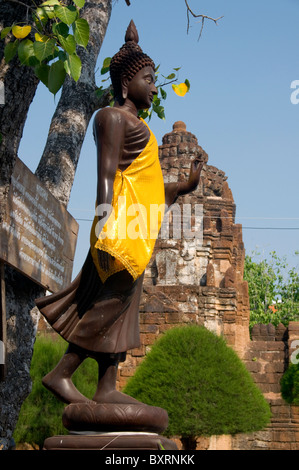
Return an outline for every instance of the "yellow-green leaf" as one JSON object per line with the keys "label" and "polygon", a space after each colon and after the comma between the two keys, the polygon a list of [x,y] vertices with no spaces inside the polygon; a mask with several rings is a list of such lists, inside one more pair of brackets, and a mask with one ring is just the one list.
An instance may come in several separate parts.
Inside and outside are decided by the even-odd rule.
{"label": "yellow-green leaf", "polygon": [[188,86],[184,83],[182,83],[178,85],[172,84],[172,87],[175,93],[179,96],[183,97],[188,91]]}
{"label": "yellow-green leaf", "polygon": [[35,33],[35,40],[38,42],[45,42],[49,39],[48,36],[39,34],[40,33]]}
{"label": "yellow-green leaf", "polygon": [[57,0],[48,0],[44,2],[40,5],[43,6],[47,6],[60,5],[59,1]]}
{"label": "yellow-green leaf", "polygon": [[22,27],[17,25],[14,25],[12,28],[12,32],[14,36],[18,39],[23,39],[28,36],[28,35],[31,31],[31,26],[27,25]]}
{"label": "yellow-green leaf", "polygon": [[83,8],[83,7],[85,4],[85,0],[73,0],[73,1],[78,8]]}

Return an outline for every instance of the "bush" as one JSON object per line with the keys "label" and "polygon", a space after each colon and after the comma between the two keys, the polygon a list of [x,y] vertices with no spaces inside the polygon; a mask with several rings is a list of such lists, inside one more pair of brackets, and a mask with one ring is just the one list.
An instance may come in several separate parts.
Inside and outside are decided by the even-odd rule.
{"label": "bush", "polygon": [[[290,269],[286,261],[286,257],[280,258],[275,252],[271,252],[268,259],[259,259],[259,254],[255,252],[250,256],[246,254],[244,269],[244,278],[248,283],[250,306],[250,328],[259,323],[266,324],[271,323],[275,326],[282,322],[286,327],[290,321],[297,321],[299,318],[299,276],[298,269],[294,267]],[[294,255],[298,255],[297,251]]]}
{"label": "bush", "polygon": [[[62,426],[62,415],[65,405],[61,402],[50,392],[42,385],[42,378],[55,367],[63,355],[67,347],[67,343],[58,336],[53,340],[53,336],[46,336],[42,335],[37,337],[35,344],[30,373],[32,380],[32,391],[22,405],[17,425],[14,433],[14,437],[16,444],[24,442],[32,444],[37,444],[42,447],[44,440],[48,437],[61,434],[66,434],[67,430]],[[73,381],[77,388],[88,398],[92,398],[94,393],[97,381],[97,365],[95,361],[87,359],[74,374]]]}
{"label": "bush", "polygon": [[299,363],[297,364],[291,364],[284,374],[281,380],[281,394],[284,400],[288,403],[294,405],[299,405]]}
{"label": "bush", "polygon": [[268,424],[270,417],[270,408],[245,366],[234,351],[226,345],[225,341],[203,327],[195,326],[190,326],[171,329],[159,339],[126,386],[124,392],[141,401],[150,405],[162,407],[169,413],[169,425],[165,433],[169,436],[180,436],[184,439],[192,437],[227,434],[246,433],[260,430]]}

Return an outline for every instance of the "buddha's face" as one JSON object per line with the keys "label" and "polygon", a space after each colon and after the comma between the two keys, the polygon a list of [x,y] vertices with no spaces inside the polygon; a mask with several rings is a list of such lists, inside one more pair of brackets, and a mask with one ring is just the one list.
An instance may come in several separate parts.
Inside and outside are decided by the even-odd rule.
{"label": "buddha's face", "polygon": [[150,108],[154,97],[157,93],[157,89],[155,85],[155,73],[154,69],[150,66],[146,66],[139,71],[127,84],[127,98],[132,101],[138,110]]}

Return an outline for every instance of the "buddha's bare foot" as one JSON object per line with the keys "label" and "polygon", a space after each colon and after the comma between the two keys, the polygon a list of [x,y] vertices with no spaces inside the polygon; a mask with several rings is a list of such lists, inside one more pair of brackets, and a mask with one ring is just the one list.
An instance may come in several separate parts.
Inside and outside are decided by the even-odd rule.
{"label": "buddha's bare foot", "polygon": [[113,390],[109,392],[103,392],[97,391],[94,396],[92,400],[93,402],[104,404],[104,403],[119,404],[142,404],[142,403],[135,399],[121,392],[115,391],[117,390]]}
{"label": "buddha's bare foot", "polygon": [[67,404],[74,403],[84,403],[92,401],[80,393],[74,385],[70,378],[61,377],[57,376],[53,371],[48,374],[42,379],[42,384],[58,398],[58,399]]}

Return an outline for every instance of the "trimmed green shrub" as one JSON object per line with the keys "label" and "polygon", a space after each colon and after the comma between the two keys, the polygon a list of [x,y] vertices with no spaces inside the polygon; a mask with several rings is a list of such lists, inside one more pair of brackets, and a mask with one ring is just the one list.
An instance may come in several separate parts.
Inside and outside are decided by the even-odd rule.
{"label": "trimmed green shrub", "polygon": [[227,345],[222,337],[217,336],[205,328],[193,325],[169,330],[159,339],[126,386],[124,392],[147,404],[164,408],[169,414],[169,425],[165,433],[169,436],[180,436],[184,439],[199,436],[206,436],[226,434],[247,433],[263,429],[270,421],[270,408],[262,393],[254,383],[252,378],[245,366],[235,352]]}
{"label": "trimmed green shrub", "polygon": [[288,403],[294,405],[299,405],[299,363],[295,364],[291,364],[284,374],[281,380],[281,394],[283,399]]}
{"label": "trimmed green shrub", "polygon": [[[42,378],[56,366],[65,352],[68,344],[63,339],[58,336],[54,338],[51,336],[42,335],[37,337],[34,347],[34,349],[30,372],[32,380],[32,391],[24,402],[21,408],[17,425],[14,433],[14,437],[16,444],[25,442],[42,446],[45,439],[54,435],[66,434],[68,431],[62,426],[62,415],[65,404],[61,402],[50,392],[42,385]],[[86,359],[73,376],[73,382],[80,392],[89,398],[93,397],[97,382],[97,363],[91,359]]]}

